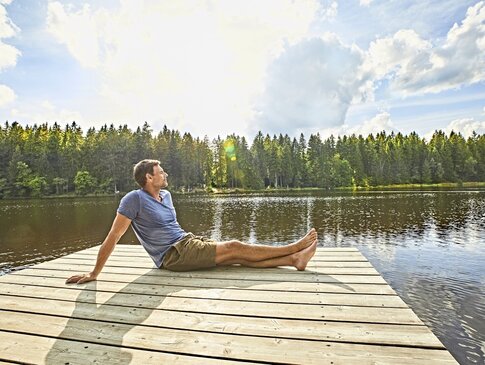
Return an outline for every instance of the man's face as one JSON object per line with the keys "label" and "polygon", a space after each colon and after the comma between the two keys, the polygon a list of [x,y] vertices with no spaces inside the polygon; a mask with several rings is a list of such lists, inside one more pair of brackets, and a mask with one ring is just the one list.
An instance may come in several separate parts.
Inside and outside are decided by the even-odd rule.
{"label": "man's face", "polygon": [[164,188],[168,186],[168,182],[167,179],[168,175],[159,165],[155,165],[153,168],[153,177],[151,174],[152,180],[152,184],[157,188]]}

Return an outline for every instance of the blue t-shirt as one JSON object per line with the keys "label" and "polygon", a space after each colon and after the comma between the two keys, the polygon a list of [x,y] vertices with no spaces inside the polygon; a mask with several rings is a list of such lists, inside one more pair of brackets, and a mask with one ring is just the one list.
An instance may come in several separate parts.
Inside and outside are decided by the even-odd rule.
{"label": "blue t-shirt", "polygon": [[124,196],[121,201],[117,212],[132,220],[131,225],[138,239],[153,260],[157,267],[161,267],[164,255],[174,243],[180,240],[187,234],[181,227],[177,221],[175,208],[174,208],[170,192],[166,190],[160,190],[161,201],[159,202],[142,189],[132,191]]}

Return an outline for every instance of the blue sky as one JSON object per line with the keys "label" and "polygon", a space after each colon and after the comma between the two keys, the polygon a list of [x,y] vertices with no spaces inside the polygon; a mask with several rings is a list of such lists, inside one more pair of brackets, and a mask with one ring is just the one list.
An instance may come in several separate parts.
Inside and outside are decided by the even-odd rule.
{"label": "blue sky", "polygon": [[467,137],[474,130],[482,135],[485,131],[485,1],[382,1],[374,0],[322,1],[315,0],[177,1],[92,1],[0,0],[0,119],[24,124],[77,122],[85,129],[106,124],[128,124],[132,129],[146,121],[157,131],[165,125],[203,137],[234,133],[252,138],[258,130],[268,133],[287,133],[291,136],[320,132],[324,137],[330,134],[373,133],[385,130],[429,136],[436,129],[459,131]]}

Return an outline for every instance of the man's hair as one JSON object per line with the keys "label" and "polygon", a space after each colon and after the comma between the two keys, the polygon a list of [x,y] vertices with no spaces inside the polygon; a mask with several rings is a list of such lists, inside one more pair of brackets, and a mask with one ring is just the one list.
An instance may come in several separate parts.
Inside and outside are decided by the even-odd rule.
{"label": "man's hair", "polygon": [[154,173],[153,169],[155,165],[160,165],[160,161],[151,159],[144,159],[136,164],[134,167],[133,172],[133,176],[138,185],[143,188],[145,185],[147,180],[146,177],[147,172],[151,175],[155,174]]}

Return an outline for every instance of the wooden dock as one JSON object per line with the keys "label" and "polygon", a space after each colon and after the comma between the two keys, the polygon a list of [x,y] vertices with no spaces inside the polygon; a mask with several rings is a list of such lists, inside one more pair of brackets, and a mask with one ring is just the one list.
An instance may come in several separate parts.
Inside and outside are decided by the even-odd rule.
{"label": "wooden dock", "polygon": [[117,245],[97,281],[81,285],[65,285],[65,279],[73,274],[90,271],[94,264],[99,247],[91,248],[0,277],[0,363],[9,362],[58,364],[233,364],[238,363],[289,364],[457,364],[442,344],[393,290],[358,250],[353,248],[320,248],[304,273],[291,268],[259,269],[228,267],[184,273],[177,273],[156,269],[147,254],[138,245]]}

